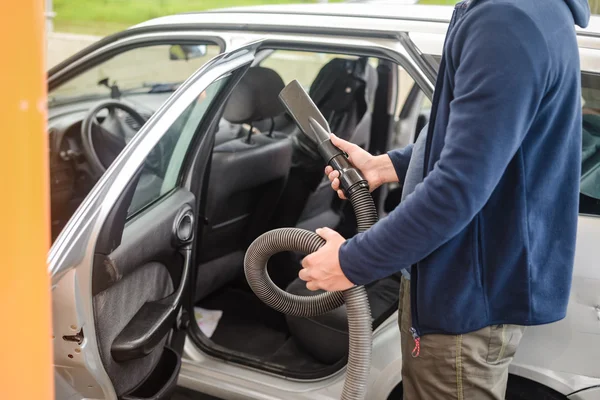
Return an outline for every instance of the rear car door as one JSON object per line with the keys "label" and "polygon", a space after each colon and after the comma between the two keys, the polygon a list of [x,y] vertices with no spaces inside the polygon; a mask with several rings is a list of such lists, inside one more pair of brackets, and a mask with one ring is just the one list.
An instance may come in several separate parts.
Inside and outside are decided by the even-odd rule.
{"label": "rear car door", "polygon": [[514,364],[524,369],[528,377],[535,378],[536,369],[545,368],[560,380],[556,384],[546,377],[539,380],[561,392],[576,392],[586,387],[600,385],[600,365],[597,361],[600,357],[600,270],[598,260],[598,244],[600,240],[600,100],[600,40],[580,37],[580,52],[582,95],[582,154],[579,214],[574,268],[568,308],[566,318],[551,325],[528,327],[515,358]]}
{"label": "rear car door", "polygon": [[182,178],[190,150],[208,147],[209,133],[217,127],[221,107],[237,76],[253,61],[256,45],[248,45],[228,54],[221,54],[206,64],[184,83],[149,120],[113,163],[75,213],[52,247],[48,259],[52,282],[54,362],[55,366],[56,398],[164,399],[169,396],[176,383],[180,365],[180,355],[187,325],[187,315],[182,306],[189,295],[195,226],[201,218],[197,215],[198,203],[189,181]]}

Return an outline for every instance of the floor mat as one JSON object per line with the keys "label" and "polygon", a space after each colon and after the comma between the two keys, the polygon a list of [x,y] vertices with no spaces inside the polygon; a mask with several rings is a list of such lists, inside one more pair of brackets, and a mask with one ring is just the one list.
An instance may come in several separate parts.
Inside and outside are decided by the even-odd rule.
{"label": "floor mat", "polygon": [[287,325],[283,316],[262,303],[258,298],[251,293],[238,289],[228,288],[213,295],[198,304],[203,308],[211,310],[217,309],[224,311],[217,327],[210,339],[217,344],[238,352],[242,352],[261,357],[266,357],[277,351],[285,342],[288,336]]}
{"label": "floor mat", "polygon": [[290,336],[284,315],[272,309],[263,303],[251,292],[237,288],[226,288],[201,301],[196,305],[209,310],[222,310],[223,314],[211,338],[214,343],[234,351],[248,354],[259,357],[266,362],[279,365],[287,369],[306,371],[312,371],[324,368],[327,366],[315,360],[300,348],[295,340]]}

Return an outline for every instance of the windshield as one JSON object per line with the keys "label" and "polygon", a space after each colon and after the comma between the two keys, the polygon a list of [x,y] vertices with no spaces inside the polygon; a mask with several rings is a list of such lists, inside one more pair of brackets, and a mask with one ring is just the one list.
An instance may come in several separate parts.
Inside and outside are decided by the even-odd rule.
{"label": "windshield", "polygon": [[48,97],[49,105],[74,101],[79,99],[110,98],[112,86],[122,94],[133,93],[153,93],[174,91],[183,81],[220,51],[217,45],[162,44],[145,46],[127,50],[112,57],[92,67],[50,91]]}

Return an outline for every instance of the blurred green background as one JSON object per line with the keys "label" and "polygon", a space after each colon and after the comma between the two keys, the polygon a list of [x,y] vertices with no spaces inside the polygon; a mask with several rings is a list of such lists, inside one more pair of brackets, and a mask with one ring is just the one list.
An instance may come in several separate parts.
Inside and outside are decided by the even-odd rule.
{"label": "blurred green background", "polygon": [[[314,3],[318,0],[53,0],[56,16],[54,21],[55,31],[93,34],[98,35],[104,35],[119,31],[134,24],[153,18],[171,14],[192,11],[199,11],[217,8],[263,4],[303,3]],[[436,4],[451,5],[457,2],[456,0],[419,0],[420,4]],[[600,13],[600,0],[589,0],[593,13]],[[342,0],[329,0],[329,2],[339,2]]]}
{"label": "blurred green background", "polygon": [[[54,31],[104,35],[119,31],[129,26],[149,19],[166,15],[191,11],[199,11],[218,8],[264,4],[304,3],[316,3],[318,0],[53,0],[53,7],[56,14],[54,21]],[[421,3],[432,4],[455,4],[456,0],[422,0]],[[339,2],[342,0],[329,0],[329,2]]]}

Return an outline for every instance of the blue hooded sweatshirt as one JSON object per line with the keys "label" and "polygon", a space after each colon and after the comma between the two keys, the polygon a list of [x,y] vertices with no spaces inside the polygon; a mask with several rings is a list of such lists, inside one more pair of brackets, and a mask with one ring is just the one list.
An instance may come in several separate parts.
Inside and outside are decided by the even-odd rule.
{"label": "blue hooded sweatshirt", "polygon": [[[570,293],[577,227],[582,135],[579,55],[574,25],[586,26],[591,16],[587,0],[474,0],[461,2],[456,6],[448,32],[437,79],[424,156],[424,180],[396,209],[366,232],[359,234],[345,243],[339,253],[342,270],[354,284],[364,285],[411,266],[411,305],[415,335],[434,333],[462,334],[496,324],[532,325],[549,323],[564,318]],[[410,147],[389,153],[400,179],[405,175],[411,151]]]}

